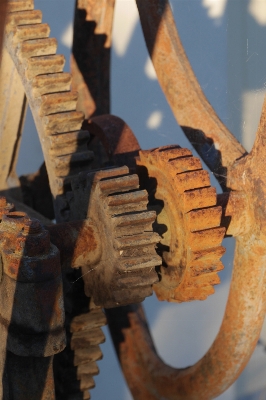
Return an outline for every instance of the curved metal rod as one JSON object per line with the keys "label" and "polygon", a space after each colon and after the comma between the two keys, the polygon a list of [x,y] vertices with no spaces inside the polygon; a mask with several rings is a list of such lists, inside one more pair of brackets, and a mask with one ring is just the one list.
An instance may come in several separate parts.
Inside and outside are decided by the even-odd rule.
{"label": "curved metal rod", "polygon": [[[219,175],[226,174],[226,169],[237,159],[246,154],[246,151],[221,121],[207,100],[201,89],[196,77],[191,67],[186,55],[177,31],[170,5],[168,0],[136,0],[146,44],[155,69],[157,74],[158,80],[177,121],[192,144],[205,162],[216,176],[219,182],[224,184],[224,180]],[[213,150],[210,156],[210,149],[212,145]]]}
{"label": "curved metal rod", "polygon": [[[111,316],[110,329],[113,336],[122,368],[135,400],[165,399],[170,400],[205,400],[212,399],[224,392],[237,378],[244,368],[252,354],[257,343],[264,318],[266,309],[265,288],[265,264],[266,260],[265,247],[265,241],[259,237],[255,239],[250,235],[237,240],[235,262],[229,296],[223,321],[219,332],[213,344],[204,357],[193,366],[183,369],[176,369],[164,364],[157,354],[153,345],[141,306],[130,307],[120,310],[111,310],[107,316]],[[119,330],[117,324],[121,326],[123,322],[123,329]]]}

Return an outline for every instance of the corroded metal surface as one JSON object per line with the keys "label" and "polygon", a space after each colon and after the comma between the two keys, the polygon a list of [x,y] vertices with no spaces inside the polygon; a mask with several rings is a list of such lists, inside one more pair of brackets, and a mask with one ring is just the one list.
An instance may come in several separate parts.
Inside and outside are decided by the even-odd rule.
{"label": "corroded metal surface", "polygon": [[217,272],[224,268],[220,260],[225,250],[221,245],[226,230],[220,226],[222,208],[216,205],[216,190],[210,186],[210,180],[208,172],[203,170],[199,159],[192,156],[191,151],[177,146],[167,146],[156,149],[140,151],[137,161],[138,167],[137,171],[140,175],[141,187],[147,189],[149,194],[149,207],[157,210],[157,218],[154,228],[161,236],[158,251],[164,261],[160,271],[160,281],[153,286],[159,300],[178,301],[205,300],[209,295],[214,293],[213,285],[220,283]]}

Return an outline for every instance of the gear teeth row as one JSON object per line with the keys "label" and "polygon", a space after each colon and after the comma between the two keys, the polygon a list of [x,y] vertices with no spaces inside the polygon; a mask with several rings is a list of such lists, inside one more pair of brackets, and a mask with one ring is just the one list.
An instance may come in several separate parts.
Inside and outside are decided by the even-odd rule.
{"label": "gear teeth row", "polygon": [[[161,251],[166,268],[161,266],[161,281],[153,286],[159,299],[178,302],[196,300],[203,300],[215,291],[212,286],[220,282],[217,272],[224,269],[220,259],[224,252],[224,248],[220,246],[225,233],[225,229],[220,226],[222,208],[216,205],[216,190],[211,187],[208,172],[203,170],[199,159],[193,156],[190,150],[181,148],[177,146],[166,146],[157,149],[141,151],[137,164],[143,187],[147,187],[150,194],[150,202],[161,210],[157,218],[157,228],[160,232],[160,226],[167,226],[167,231],[161,234]],[[159,205],[160,201],[163,201],[163,205]]]}
{"label": "gear teeth row", "polygon": [[74,364],[77,368],[77,377],[80,382],[80,390],[85,392],[89,389],[92,389],[95,385],[93,376],[98,374],[99,370],[96,361],[102,359],[102,353],[99,345],[105,341],[105,337],[101,329],[102,326],[106,325],[106,318],[101,309],[96,307],[88,313],[79,315],[72,320],[70,330],[72,332],[71,343],[71,348],[74,352]]}
{"label": "gear teeth row", "polygon": [[118,168],[93,171],[87,174],[82,174],[72,182],[72,192],[67,195],[71,215],[75,219],[91,218],[97,225],[99,230],[102,234],[103,252],[101,261],[97,265],[97,271],[87,274],[87,268],[82,269],[82,273],[84,277],[86,294],[93,297],[96,304],[107,308],[142,301],[146,297],[152,294],[152,284],[158,281],[158,276],[154,268],[162,263],[155,250],[159,238],[158,234],[154,233],[152,225],[155,220],[156,212],[147,210],[148,196],[146,191],[139,189],[139,180],[137,175],[129,175],[129,170],[127,166]]}
{"label": "gear teeth row", "polygon": [[[49,25],[42,22],[42,12],[33,9],[33,1],[11,1],[9,5],[9,12],[6,25],[6,47],[17,68],[19,73],[23,78],[24,87],[35,121],[39,133],[53,196],[57,197],[63,193],[69,181],[68,175],[75,176],[82,170],[89,170],[93,159],[93,154],[86,148],[89,137],[88,132],[85,136],[80,129],[84,118],[83,113],[76,111],[77,99],[77,93],[70,91],[71,83],[71,74],[63,72],[65,61],[64,56],[56,55],[57,45],[56,39],[49,37],[50,31]],[[70,145],[63,147],[64,139]]]}

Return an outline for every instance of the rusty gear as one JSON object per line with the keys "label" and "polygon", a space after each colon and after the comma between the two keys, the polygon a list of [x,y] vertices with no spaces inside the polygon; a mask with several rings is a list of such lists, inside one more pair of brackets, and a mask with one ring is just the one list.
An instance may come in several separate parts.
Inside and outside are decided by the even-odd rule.
{"label": "rusty gear", "polygon": [[[93,153],[87,149],[87,142],[89,138],[89,132],[79,130],[83,121],[83,113],[75,111],[76,107],[78,94],[70,91],[71,75],[62,71],[65,61],[63,56],[56,54],[57,40],[49,37],[50,30],[49,25],[42,23],[42,12],[33,9],[33,1],[27,1],[17,2],[13,1],[9,2],[9,11],[6,22],[5,47],[3,51],[1,85],[2,89],[0,95],[2,104],[6,104],[7,112],[1,109],[1,115],[3,127],[1,141],[8,144],[8,149],[1,145],[1,158],[6,159],[5,167],[1,175],[0,190],[8,189],[14,180],[14,162],[19,146],[15,146],[19,138],[23,117],[26,107],[22,105],[25,92],[33,115],[41,143],[49,179],[50,187],[54,198],[62,194],[71,177],[88,167],[93,158]],[[19,105],[14,117],[13,112],[15,98]],[[11,83],[14,79],[17,84],[17,88],[13,87]],[[57,219],[60,219],[60,211],[56,209]],[[6,97],[5,90],[9,90],[10,96]],[[10,135],[13,128],[14,132],[12,139]],[[9,135],[9,140],[5,139]]]}
{"label": "rusty gear", "polygon": [[153,287],[159,299],[164,300],[181,302],[195,300],[203,300],[215,292],[213,286],[221,281],[216,273],[224,268],[220,259],[225,250],[220,244],[224,236],[225,230],[220,224],[222,210],[216,203],[216,189],[210,186],[210,179],[207,171],[203,170],[199,159],[192,156],[191,150],[175,146],[166,146],[152,150],[141,151],[137,163],[142,185],[148,190],[149,194],[150,205],[156,209],[158,214],[155,229],[161,236],[159,251],[163,259],[163,265],[160,271],[161,281]]}
{"label": "rusty gear", "polygon": [[102,254],[101,259],[97,264],[97,271],[93,271],[93,268],[83,268],[82,273],[85,284],[85,292],[88,297],[93,297],[95,304],[103,306],[107,308],[142,301],[148,296],[152,294],[152,284],[159,280],[154,267],[161,264],[161,258],[155,253],[155,246],[159,239],[158,235],[153,232],[152,225],[155,219],[155,211],[147,211],[148,196],[146,190],[139,190],[139,180],[137,175],[129,175],[128,166],[91,172],[87,174],[81,174],[72,184],[72,191],[67,195],[71,219],[79,219],[92,218],[102,235]]}

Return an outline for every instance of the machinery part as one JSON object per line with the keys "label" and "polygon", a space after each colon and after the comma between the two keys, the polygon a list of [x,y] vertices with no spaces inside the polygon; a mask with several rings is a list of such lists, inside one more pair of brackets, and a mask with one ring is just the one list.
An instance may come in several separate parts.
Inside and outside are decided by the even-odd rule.
{"label": "machinery part", "polygon": [[108,308],[140,301],[152,294],[152,286],[158,279],[155,269],[161,262],[161,258],[155,253],[155,246],[159,239],[158,235],[152,232],[152,224],[155,219],[155,211],[147,211],[147,192],[138,190],[139,182],[137,175],[128,175],[129,167],[121,167],[116,169],[109,169],[91,172],[78,178],[72,182],[72,191],[66,196],[68,200],[71,219],[78,220],[88,218],[93,220],[102,236],[102,251],[101,258],[97,265],[97,270],[93,271],[90,267],[82,267],[82,273],[85,284],[85,292],[88,297],[93,297],[95,304]]}
{"label": "machinery part", "polygon": [[77,0],[75,12],[73,46],[71,58],[71,71],[73,78],[72,86],[79,94],[77,109],[84,112],[86,120],[94,115],[106,114],[110,112],[110,92],[109,81],[110,59],[111,35],[114,10],[115,0]]}
{"label": "machinery part", "polygon": [[120,118],[116,116],[107,114],[91,118],[89,121],[85,120],[83,124],[83,129],[87,129],[91,133],[91,138],[89,144],[90,149],[93,149],[97,157],[97,161],[98,163],[97,168],[103,167],[108,165],[119,166],[127,165],[131,170],[135,169],[135,158],[140,150],[140,146],[134,134],[129,126]]}
{"label": "machinery part", "polygon": [[[33,1],[15,2],[9,4],[16,4],[14,11],[8,14],[6,24],[5,47],[3,54],[2,67],[12,71],[12,80],[17,75],[17,82],[21,78],[19,93],[25,92],[33,115],[43,151],[51,189],[54,199],[63,193],[65,185],[69,182],[70,177],[76,174],[88,166],[93,158],[92,152],[88,150],[86,144],[89,138],[89,134],[80,130],[83,119],[83,113],[75,111],[77,100],[77,93],[70,91],[71,78],[70,74],[62,72],[64,65],[64,57],[56,54],[57,40],[48,37],[50,30],[48,25],[42,23],[41,12],[33,9]],[[9,82],[6,76],[2,86],[1,97],[1,102],[5,104],[6,109],[1,112],[2,127],[1,142],[1,150],[5,159],[5,168],[1,176],[0,189],[4,190],[13,185],[16,156],[18,149],[18,136],[10,135],[11,122],[19,127],[13,130],[16,134],[21,126],[21,108],[24,115],[25,107],[21,94],[18,100],[23,103],[18,109],[18,116],[8,117],[13,113],[14,103],[14,96],[12,96],[12,104],[8,103],[8,99],[4,91],[8,88]],[[60,211],[56,206],[56,216],[60,221]]]}
{"label": "machinery part", "polygon": [[[5,398],[23,399],[29,398],[29,391],[34,398],[50,399],[54,397],[54,386],[52,377],[52,363],[53,355],[63,350],[66,342],[64,324],[63,290],[59,252],[57,248],[50,243],[49,233],[40,225],[39,221],[30,219],[24,212],[10,212],[3,216],[0,228],[0,254],[3,274],[0,286],[0,306],[1,354],[6,350],[6,355],[1,360],[1,370],[3,374],[3,389]],[[38,377],[33,387],[25,387],[25,383],[37,373]],[[25,369],[28,378],[23,382],[20,378],[25,377]],[[29,357],[28,363],[24,360]]]}
{"label": "machinery part", "polygon": [[163,259],[163,264],[160,270],[160,281],[153,286],[159,300],[178,301],[205,300],[209,295],[214,293],[213,285],[220,283],[217,272],[224,268],[220,260],[225,250],[221,245],[226,229],[220,226],[222,208],[216,205],[216,189],[210,186],[210,179],[207,171],[203,170],[199,159],[192,156],[191,150],[174,146],[166,146],[151,150],[140,151],[137,162],[141,183],[141,187],[147,189],[149,194],[149,207],[157,209],[157,220],[154,228],[161,236],[160,244],[158,250]]}
{"label": "machinery part", "polygon": [[171,8],[168,0],[136,0],[144,36],[149,53],[156,71],[157,77],[161,87],[177,121],[190,141],[204,161],[214,174],[218,181],[225,190],[226,186],[226,169],[230,167],[235,160],[246,154],[245,150],[237,140],[220,120],[204,95],[196,78],[188,60],[178,34]]}

